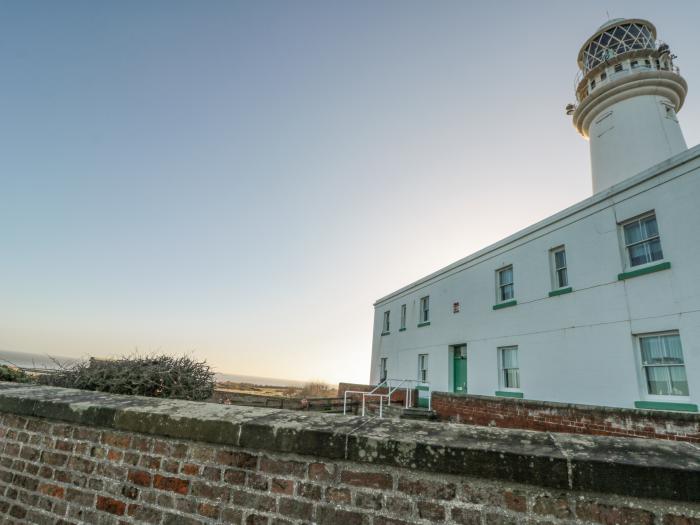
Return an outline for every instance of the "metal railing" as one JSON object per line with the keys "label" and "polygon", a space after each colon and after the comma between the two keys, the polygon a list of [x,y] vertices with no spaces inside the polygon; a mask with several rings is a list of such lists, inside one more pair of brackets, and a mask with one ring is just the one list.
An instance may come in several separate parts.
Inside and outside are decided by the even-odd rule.
{"label": "metal railing", "polygon": [[[413,390],[419,385],[427,385],[427,383],[416,380],[406,379],[386,379],[377,385],[370,391],[356,391],[348,390],[344,392],[343,407],[343,414],[347,414],[348,394],[355,395],[361,395],[362,399],[361,408],[361,414],[364,418],[366,414],[366,403],[368,398],[379,398],[379,418],[383,417],[385,398],[387,407],[391,407],[391,398],[394,393],[401,389],[405,389],[404,402],[404,407],[408,408],[412,406],[412,402]],[[381,393],[377,391],[381,389],[386,389],[387,393]],[[430,409],[430,397],[428,397],[428,409]]]}

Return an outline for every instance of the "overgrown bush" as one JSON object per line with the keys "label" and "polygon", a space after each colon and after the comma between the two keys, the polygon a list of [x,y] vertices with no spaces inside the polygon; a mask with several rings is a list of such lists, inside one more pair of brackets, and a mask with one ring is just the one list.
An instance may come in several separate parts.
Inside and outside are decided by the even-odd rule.
{"label": "overgrown bush", "polygon": [[319,380],[313,380],[304,384],[298,395],[305,397],[335,397],[337,394],[337,388]]}
{"label": "overgrown bush", "polygon": [[17,368],[6,366],[8,365],[0,365],[0,381],[17,382],[22,383],[26,383],[31,382],[32,378],[22,370]]}
{"label": "overgrown bush", "polygon": [[80,362],[50,374],[42,375],[39,380],[42,384],[120,394],[204,401],[212,396],[215,383],[214,373],[205,361],[197,361],[187,356],[177,357],[166,355],[143,356],[137,354],[109,360],[92,358],[87,361]]}

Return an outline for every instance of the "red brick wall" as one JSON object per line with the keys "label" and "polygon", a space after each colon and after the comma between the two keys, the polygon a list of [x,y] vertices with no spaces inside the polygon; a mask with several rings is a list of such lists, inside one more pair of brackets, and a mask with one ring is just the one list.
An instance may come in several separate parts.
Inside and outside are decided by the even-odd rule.
{"label": "red brick wall", "polygon": [[432,523],[505,525],[519,523],[531,525],[605,523],[683,525],[700,525],[700,505],[549,489],[539,487],[340,460],[322,460],[309,456],[273,453],[180,440],[0,413],[0,522],[4,524],[84,524],[117,525],[138,523],[177,525],[228,523],[242,525],[288,525],[313,523],[319,525],[426,525]]}
{"label": "red brick wall", "polygon": [[556,403],[509,398],[467,395],[455,395],[447,393],[436,392],[432,393],[432,406],[440,419],[475,425],[592,435],[623,436],[693,442],[700,443],[700,415],[696,414],[665,412]]}

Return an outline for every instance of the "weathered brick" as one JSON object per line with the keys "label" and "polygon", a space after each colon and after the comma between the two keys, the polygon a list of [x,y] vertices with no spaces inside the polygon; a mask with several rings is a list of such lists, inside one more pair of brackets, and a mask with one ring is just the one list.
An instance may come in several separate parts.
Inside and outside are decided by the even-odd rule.
{"label": "weathered brick", "polygon": [[276,493],[288,495],[293,495],[294,491],[294,482],[293,480],[278,478],[273,478],[271,482],[271,492]]}
{"label": "weathered brick", "polygon": [[268,490],[269,482],[269,478],[263,475],[256,473],[250,472],[248,474],[246,484],[250,487],[257,490]]}
{"label": "weathered brick", "polygon": [[151,474],[143,470],[135,470],[129,469],[128,480],[132,482],[134,485],[138,485],[142,487],[150,487],[152,479]]}
{"label": "weathered brick", "polygon": [[382,489],[388,489],[392,487],[392,479],[391,475],[385,473],[369,472],[346,470],[341,473],[341,482],[347,484],[364,487]]}
{"label": "weathered brick", "polygon": [[509,491],[504,491],[503,494],[505,505],[508,509],[518,512],[526,512],[527,508],[527,501],[526,497],[523,493],[519,492]]}
{"label": "weathered brick", "polygon": [[93,504],[95,499],[95,495],[91,493],[73,488],[67,488],[64,496],[66,500],[71,503],[85,507],[91,507]]}
{"label": "weathered brick", "polygon": [[306,470],[306,464],[301,462],[274,459],[269,457],[262,457],[260,460],[260,471],[280,475],[287,475],[297,477],[303,477]]}
{"label": "weathered brick", "polygon": [[37,448],[27,445],[23,445],[19,454],[20,457],[28,461],[36,461],[40,456],[41,452]]}
{"label": "weathered brick", "polygon": [[515,518],[511,516],[506,515],[497,513],[487,513],[484,519],[484,525],[518,525],[519,521]]}
{"label": "weathered brick", "polygon": [[42,483],[38,485],[37,490],[42,493],[55,498],[63,498],[65,494],[65,489],[58,485],[50,484],[46,483]]}
{"label": "weathered brick", "polygon": [[320,500],[322,496],[322,487],[318,485],[311,483],[298,483],[297,495],[301,497],[314,500]]}
{"label": "weathered brick", "polygon": [[307,520],[311,520],[313,515],[313,505],[312,503],[292,498],[280,498],[279,503],[279,512],[282,516],[296,519]]}
{"label": "weathered brick", "polygon": [[216,520],[219,516],[221,511],[220,507],[218,505],[214,505],[207,503],[200,503],[197,509],[197,513],[208,518]]}
{"label": "weathered brick", "polygon": [[417,504],[418,513],[419,517],[435,522],[440,522],[445,520],[446,515],[444,506],[440,504],[430,501],[418,501]]}
{"label": "weathered brick", "polygon": [[451,517],[454,522],[460,525],[481,525],[481,512],[474,509],[455,507],[451,509]]}
{"label": "weathered brick", "polygon": [[268,525],[269,522],[268,517],[261,515],[256,514],[252,514],[246,517],[245,525]]}
{"label": "weathered brick", "polygon": [[100,440],[103,444],[120,448],[124,449],[128,448],[131,440],[131,435],[124,433],[120,433],[109,431],[104,431],[102,435]]}
{"label": "weathered brick", "polygon": [[181,466],[180,472],[183,474],[190,476],[196,476],[198,475],[200,470],[200,466],[196,464],[190,463],[186,463]]}
{"label": "weathered brick", "polygon": [[379,493],[370,493],[358,491],[355,495],[355,505],[356,507],[374,510],[380,510],[382,507],[383,494]]}
{"label": "weathered brick", "polygon": [[88,474],[92,473],[95,468],[96,464],[94,461],[88,459],[75,456],[72,456],[68,463],[68,468],[72,469],[72,470]]}
{"label": "weathered brick", "polygon": [[191,494],[194,496],[213,500],[228,501],[229,490],[226,486],[221,486],[201,481],[193,481],[191,484]]}
{"label": "weathered brick", "polygon": [[233,504],[240,506],[265,512],[271,512],[275,510],[275,500],[273,497],[263,494],[249,492],[237,489],[233,489],[231,492],[231,500]]}
{"label": "weathered brick", "polygon": [[99,510],[113,514],[118,515],[123,515],[126,509],[126,505],[124,502],[117,500],[113,498],[102,496],[97,496],[96,507]]}
{"label": "weathered brick", "polygon": [[375,516],[373,520],[373,525],[413,525],[406,521],[387,517],[383,516]]}
{"label": "weathered brick", "polygon": [[240,509],[236,509],[228,507],[222,509],[221,518],[222,522],[227,524],[240,525],[242,521],[243,517],[243,513]]}
{"label": "weathered brick", "polygon": [[224,481],[229,484],[240,485],[245,484],[246,478],[246,472],[241,470],[227,469],[224,474]]}
{"label": "weathered brick", "polygon": [[130,504],[127,510],[127,514],[140,523],[159,524],[163,516],[162,511],[155,508],[137,504]]}
{"label": "weathered brick", "polygon": [[217,482],[221,480],[222,473],[220,468],[208,466],[203,468],[201,475],[203,478],[209,481],[213,481]]}
{"label": "weathered brick", "polygon": [[216,458],[216,462],[221,465],[239,468],[249,470],[255,470],[257,467],[258,457],[255,455],[243,452],[226,450],[217,451]]}
{"label": "weathered brick", "polygon": [[644,510],[627,507],[622,507],[603,504],[591,501],[577,502],[576,509],[577,518],[607,525],[652,525],[654,522],[654,515],[650,512]]}
{"label": "weathered brick", "polygon": [[343,503],[350,504],[352,495],[350,490],[345,488],[328,487],[326,490],[326,500],[329,502],[339,504]]}
{"label": "weathered brick", "polygon": [[161,470],[168,473],[177,474],[179,470],[180,466],[179,462],[177,460],[167,459],[163,459],[161,465]]}
{"label": "weathered brick", "polygon": [[447,500],[451,500],[455,498],[456,494],[456,485],[453,483],[446,483],[417,479],[413,479],[401,477],[398,482],[398,490],[407,494],[427,498]]}
{"label": "weathered brick", "polygon": [[43,463],[53,466],[62,466],[66,464],[68,460],[68,456],[62,453],[47,451],[42,451],[40,461]]}
{"label": "weathered brick", "polygon": [[363,525],[369,522],[366,515],[358,512],[344,510],[334,507],[323,505],[319,505],[316,511],[316,521],[317,525],[336,525],[340,524],[347,525]]}
{"label": "weathered brick", "polygon": [[162,490],[175,492],[179,494],[187,494],[190,483],[188,480],[174,477],[169,477],[156,474],[153,479],[153,487]]}
{"label": "weathered brick", "polygon": [[535,513],[543,515],[550,515],[559,518],[569,518],[572,514],[570,505],[566,496],[554,496],[544,495],[536,498],[533,510]]}
{"label": "weathered brick", "polygon": [[146,455],[142,455],[139,460],[139,466],[143,468],[152,469],[156,470],[160,468],[161,463],[161,459],[159,457]]}
{"label": "weathered brick", "polygon": [[310,480],[317,481],[329,481],[333,479],[335,475],[336,467],[333,465],[322,463],[310,463],[308,467],[308,476]]}
{"label": "weathered brick", "polygon": [[149,438],[141,436],[133,436],[131,440],[130,446],[129,448],[137,450],[143,452],[147,452],[150,450],[153,440]]}

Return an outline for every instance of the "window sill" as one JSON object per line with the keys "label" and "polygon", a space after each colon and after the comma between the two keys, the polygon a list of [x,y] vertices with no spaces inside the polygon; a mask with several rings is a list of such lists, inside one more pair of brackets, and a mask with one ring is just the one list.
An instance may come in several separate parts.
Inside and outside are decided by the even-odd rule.
{"label": "window sill", "polygon": [[555,290],[549,292],[549,297],[552,297],[567,294],[573,292],[572,287],[565,287],[567,288],[563,288]]}
{"label": "window sill", "polygon": [[383,332],[379,335],[383,336],[390,335],[391,332],[387,331],[388,332]]}
{"label": "window sill", "polygon": [[418,327],[422,327],[429,326],[431,324],[430,321],[428,321],[426,322],[420,323],[416,326]]}
{"label": "window sill", "polygon": [[522,392],[512,391],[495,391],[495,396],[499,397],[520,398],[520,399],[524,398],[524,394]]}
{"label": "window sill", "polygon": [[406,331],[406,328],[400,328],[399,331],[400,332]]}
{"label": "window sill", "polygon": [[698,412],[698,406],[694,404],[688,403],[663,402],[645,401],[634,401],[635,408],[641,409],[654,410],[674,411],[693,412]]}
{"label": "window sill", "polygon": [[664,262],[648,266],[643,267],[636,270],[632,270],[628,272],[625,272],[618,274],[618,280],[625,280],[634,277],[664,270],[668,269],[672,266],[670,262]]}
{"label": "window sill", "polygon": [[511,300],[509,301],[497,304],[493,306],[493,310],[496,310],[513,306],[517,305],[517,300]]}

